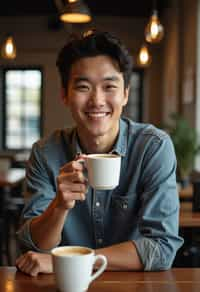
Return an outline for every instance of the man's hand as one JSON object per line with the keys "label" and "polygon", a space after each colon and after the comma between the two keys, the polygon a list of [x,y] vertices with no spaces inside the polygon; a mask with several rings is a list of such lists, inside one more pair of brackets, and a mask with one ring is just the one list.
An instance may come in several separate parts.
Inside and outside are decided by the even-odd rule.
{"label": "man's hand", "polygon": [[26,253],[21,255],[16,261],[16,265],[19,269],[21,271],[29,275],[34,277],[36,276],[40,273],[47,273],[45,274],[53,273],[53,271],[52,256],[49,254],[39,253],[37,252],[29,251]]}
{"label": "man's hand", "polygon": [[30,230],[31,236],[33,241],[37,247],[43,250],[49,250],[56,246],[61,240],[63,227],[67,219],[68,213],[70,209],[74,207],[76,200],[84,200],[86,196],[87,188],[87,177],[86,179],[83,173],[85,167],[79,162],[84,160],[85,155],[81,155],[75,160],[67,163],[61,168],[59,174],[57,178],[57,193],[55,197],[44,212],[40,215],[33,218],[30,223]]}
{"label": "man's hand", "polygon": [[74,207],[76,199],[77,200],[81,200],[81,201],[85,200],[86,196],[85,195],[87,191],[87,179],[84,175],[83,173],[84,169],[84,166],[79,162],[84,160],[84,155],[77,157],[77,160],[75,160],[65,164],[60,170],[60,172],[57,178],[57,182],[58,192],[55,200],[56,204],[57,207],[68,210]]}

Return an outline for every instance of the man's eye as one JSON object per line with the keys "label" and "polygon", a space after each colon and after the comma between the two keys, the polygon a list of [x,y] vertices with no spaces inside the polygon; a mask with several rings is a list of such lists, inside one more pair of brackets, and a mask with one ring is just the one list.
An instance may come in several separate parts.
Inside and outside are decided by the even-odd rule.
{"label": "man's eye", "polygon": [[105,86],[107,90],[113,90],[117,89],[117,86],[112,84],[107,85]]}
{"label": "man's eye", "polygon": [[89,86],[85,85],[77,85],[75,88],[78,90],[82,91],[86,91],[89,90]]}

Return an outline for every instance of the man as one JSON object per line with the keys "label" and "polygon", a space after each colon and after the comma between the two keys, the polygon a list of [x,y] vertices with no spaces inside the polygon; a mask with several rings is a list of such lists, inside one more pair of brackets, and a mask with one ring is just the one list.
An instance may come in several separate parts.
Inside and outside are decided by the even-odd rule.
{"label": "man", "polygon": [[[127,50],[119,41],[108,33],[92,32],[79,39],[70,41],[61,51],[58,57],[57,64],[61,77],[63,102],[70,109],[76,124],[76,128],[58,130],[48,137],[41,140],[33,145],[32,153],[28,164],[26,178],[26,194],[27,202],[23,212],[24,223],[19,231],[19,239],[24,248],[29,251],[20,256],[16,262],[18,268],[22,271],[33,276],[39,273],[52,273],[50,250],[57,245],[81,245],[94,248],[96,253],[104,254],[108,260],[108,270],[162,270],[170,268],[177,250],[182,243],[182,239],[178,236],[178,216],[179,206],[176,187],[176,161],[173,146],[169,136],[151,125],[135,123],[127,119],[120,118],[122,110],[128,101],[129,84],[132,68],[132,62]],[[79,162],[89,153],[106,153],[109,152],[118,153],[122,158],[120,182],[118,187],[110,191],[98,191],[94,192],[87,182],[84,165]]]}

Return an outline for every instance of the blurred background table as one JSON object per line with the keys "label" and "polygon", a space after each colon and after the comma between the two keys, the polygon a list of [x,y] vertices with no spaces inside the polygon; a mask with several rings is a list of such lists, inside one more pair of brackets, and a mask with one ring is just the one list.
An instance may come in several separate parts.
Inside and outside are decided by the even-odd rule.
{"label": "blurred background table", "polygon": [[181,201],[184,200],[192,200],[193,191],[193,187],[192,184],[188,185],[187,187],[183,188],[182,187],[179,191],[179,197]]}
{"label": "blurred background table", "polygon": [[179,224],[180,222],[180,227],[199,227],[200,229],[200,212],[193,212],[192,207],[192,202],[181,202],[180,205],[180,219]]}
{"label": "blurred background table", "polygon": [[18,227],[20,214],[22,209],[24,205],[24,199],[22,194],[23,188],[23,183],[25,176],[25,170],[21,168],[11,168],[5,171],[0,171],[0,265],[6,264],[10,265],[14,263],[15,261],[17,251],[17,243],[15,234]]}
{"label": "blurred background table", "polygon": [[11,188],[15,186],[22,181],[25,177],[25,170],[21,168],[10,168],[10,169],[4,172],[0,171],[0,187],[3,188],[7,187]]}
{"label": "blurred background table", "polygon": [[[193,208],[193,207],[192,196],[190,200],[181,200],[180,205],[179,228],[179,233],[182,238],[184,238],[184,243],[182,247],[178,250],[174,264],[175,267],[200,267],[200,212],[195,211],[194,213]],[[188,199],[189,196],[186,191],[185,193]]]}

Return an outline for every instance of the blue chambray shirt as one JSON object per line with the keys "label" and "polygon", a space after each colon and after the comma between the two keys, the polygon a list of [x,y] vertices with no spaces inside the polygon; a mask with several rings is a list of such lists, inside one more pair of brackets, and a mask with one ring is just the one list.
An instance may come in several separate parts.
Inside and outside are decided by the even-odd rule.
{"label": "blue chambray shirt", "polygon": [[[127,241],[134,241],[145,270],[162,270],[170,268],[178,248],[182,245],[183,241],[178,235],[179,223],[179,203],[176,186],[176,160],[173,146],[168,134],[148,124],[139,124],[124,118],[120,120],[120,129],[118,137],[112,151],[122,155],[120,181],[119,186],[112,190],[95,192],[89,187],[85,201],[77,201],[74,208],[70,210],[62,231],[62,239],[59,245],[81,245],[96,249]],[[18,235],[20,242],[28,249],[40,251],[32,240],[29,228],[31,218],[41,215],[55,196],[57,190],[56,179],[60,168],[66,163],[74,159],[81,150],[77,139],[76,128],[58,130],[48,137],[39,141],[33,145],[31,156],[27,166],[25,195],[26,204],[21,217],[25,222],[19,230]]]}

